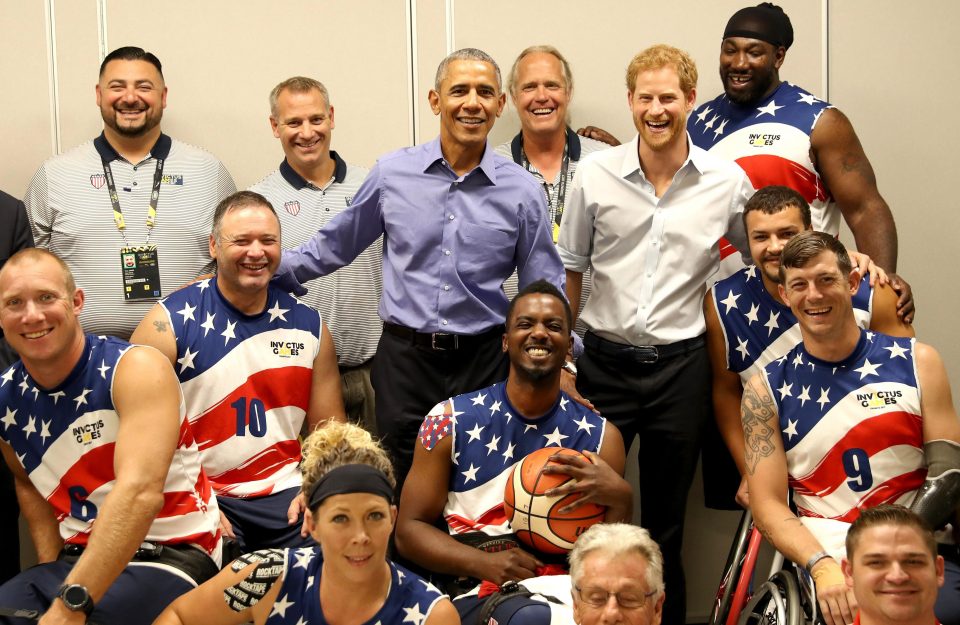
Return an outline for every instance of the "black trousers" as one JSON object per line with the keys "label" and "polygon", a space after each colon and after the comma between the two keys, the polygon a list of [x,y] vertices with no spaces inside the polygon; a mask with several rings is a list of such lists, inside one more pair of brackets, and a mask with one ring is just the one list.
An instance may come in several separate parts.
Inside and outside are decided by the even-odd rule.
{"label": "black trousers", "polygon": [[378,432],[393,459],[397,477],[399,494],[404,479],[412,464],[414,446],[423,419],[435,405],[453,396],[483,388],[507,378],[510,363],[502,349],[502,335],[495,333],[481,341],[471,343],[470,347],[453,350],[435,350],[429,347],[416,345],[410,340],[385,332],[381,336],[372,366],[371,377],[376,396],[376,413]]}
{"label": "black trousers", "polygon": [[578,363],[578,391],[594,403],[603,416],[619,428],[628,447],[639,434],[640,523],[659,544],[664,556],[664,579],[667,589],[662,622],[674,624],[685,624],[686,595],[681,553],[687,495],[696,470],[702,435],[710,414],[710,373],[707,353],[702,344],[687,352],[649,363],[640,363],[606,353],[590,346],[589,341]]}

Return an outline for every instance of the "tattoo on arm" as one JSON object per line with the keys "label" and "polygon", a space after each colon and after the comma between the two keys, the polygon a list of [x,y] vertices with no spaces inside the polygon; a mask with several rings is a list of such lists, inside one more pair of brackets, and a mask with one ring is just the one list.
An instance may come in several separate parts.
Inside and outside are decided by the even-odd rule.
{"label": "tattoo on arm", "polygon": [[876,178],[871,166],[862,153],[852,152],[847,152],[841,157],[840,168],[844,174],[854,173],[860,176],[871,184],[876,185]]}
{"label": "tattoo on arm", "polygon": [[751,381],[744,389],[741,408],[742,414],[742,422],[746,445],[745,450],[745,461],[749,475],[753,475],[760,459],[771,455],[774,451],[773,436],[778,435],[777,431],[773,425],[776,419],[776,413],[773,400],[767,393],[761,395],[755,387],[755,383]]}
{"label": "tattoo on arm", "polygon": [[163,333],[167,331],[169,327],[169,323],[165,321],[157,320],[153,322],[155,329],[158,333]]}

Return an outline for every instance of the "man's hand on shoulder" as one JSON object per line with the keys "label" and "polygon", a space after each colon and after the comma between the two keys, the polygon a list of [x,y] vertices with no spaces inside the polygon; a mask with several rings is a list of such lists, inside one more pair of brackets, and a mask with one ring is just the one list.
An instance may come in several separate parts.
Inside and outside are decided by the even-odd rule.
{"label": "man's hand on shoulder", "polygon": [[622,145],[620,141],[610,133],[605,130],[598,127],[588,125],[588,126],[577,129],[577,134],[589,138],[605,143],[612,146]]}
{"label": "man's hand on shoulder", "polygon": [[910,284],[905,281],[901,276],[893,272],[889,276],[890,285],[898,295],[897,304],[897,315],[907,324],[912,324],[915,316],[915,304]]}
{"label": "man's hand on shoulder", "polygon": [[561,370],[560,386],[561,390],[571,397],[573,400],[591,410],[597,414],[600,414],[591,401],[581,395],[576,388],[576,376],[566,369]]}

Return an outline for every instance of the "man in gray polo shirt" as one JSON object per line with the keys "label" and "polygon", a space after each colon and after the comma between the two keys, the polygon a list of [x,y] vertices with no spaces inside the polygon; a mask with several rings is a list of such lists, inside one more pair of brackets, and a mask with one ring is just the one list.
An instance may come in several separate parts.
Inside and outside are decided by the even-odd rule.
{"label": "man in gray polo shirt", "polygon": [[[351,203],[357,189],[368,173],[368,169],[349,165],[330,148],[334,124],[334,110],[325,86],[314,79],[296,76],[279,83],[270,93],[270,122],[274,135],[279,138],[285,157],[279,168],[251,188],[268,199],[277,211],[282,227],[284,248],[296,247],[305,242]],[[329,275],[311,280],[304,285],[309,292],[299,299],[320,311],[332,334],[337,352],[342,384],[342,393],[348,417],[372,432],[376,431],[373,389],[370,380],[370,364],[380,337],[382,324],[377,311],[382,287],[382,242],[379,238],[349,265]]]}
{"label": "man in gray polo shirt", "polygon": [[213,268],[207,245],[214,207],[237,188],[223,164],[208,153],[170,138],[161,132],[160,123],[168,94],[158,57],[137,47],[122,47],[107,55],[101,65],[95,98],[104,122],[103,134],[45,162],[35,174],[24,199],[31,222],[36,245],[55,253],[69,265],[79,286],[87,294],[88,302],[79,318],[85,332],[128,339],[136,326],[157,300]]}

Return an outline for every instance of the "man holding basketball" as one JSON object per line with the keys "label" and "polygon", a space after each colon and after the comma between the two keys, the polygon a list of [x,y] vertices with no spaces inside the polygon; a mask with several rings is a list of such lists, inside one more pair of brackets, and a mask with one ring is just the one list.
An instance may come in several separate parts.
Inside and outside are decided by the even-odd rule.
{"label": "man holding basketball", "polygon": [[[562,293],[542,279],[521,290],[508,309],[502,347],[511,362],[507,381],[446,400],[431,410],[421,426],[412,467],[402,492],[395,542],[401,555],[428,570],[461,578],[458,582],[471,580],[465,591],[479,580],[488,582],[454,598],[464,624],[475,624],[490,592],[509,581],[522,581],[526,589],[569,600],[567,577],[543,578],[544,572],[561,572],[562,555],[552,566],[549,557],[517,544],[504,509],[503,492],[514,467],[530,453],[546,447],[571,448],[583,452],[591,462],[574,455],[558,455],[542,472],[569,475],[574,482],[545,491],[546,497],[581,493],[576,502],[559,510],[561,516],[590,502],[607,507],[605,521],[629,521],[632,515],[632,491],[622,476],[625,452],[622,437],[616,428],[560,390],[560,374],[569,345],[572,314]],[[522,623],[550,623],[553,612],[570,622],[571,607],[544,602],[522,593],[501,603],[492,615],[502,625]],[[448,522],[449,534],[435,527],[441,516]],[[448,484],[447,491],[436,489],[435,484]]]}

